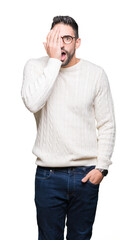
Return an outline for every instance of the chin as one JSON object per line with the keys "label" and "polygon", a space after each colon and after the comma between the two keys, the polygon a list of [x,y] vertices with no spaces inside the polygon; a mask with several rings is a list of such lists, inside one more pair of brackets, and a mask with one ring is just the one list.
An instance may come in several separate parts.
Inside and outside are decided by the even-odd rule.
{"label": "chin", "polygon": [[65,66],[64,67],[68,65],[67,61],[66,63],[64,62],[63,61],[61,66]]}

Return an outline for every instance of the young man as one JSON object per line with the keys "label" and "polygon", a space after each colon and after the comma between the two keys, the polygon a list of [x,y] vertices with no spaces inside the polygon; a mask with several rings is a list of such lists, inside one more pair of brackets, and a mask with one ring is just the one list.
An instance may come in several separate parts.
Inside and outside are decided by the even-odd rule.
{"label": "young man", "polygon": [[[23,79],[21,94],[24,103],[28,110],[34,114],[37,126],[37,136],[32,151],[37,157],[36,161],[35,190],[35,201],[37,213],[37,220],[39,236],[38,240],[63,240],[64,236],[65,218],[67,217],[66,225],[67,227],[67,239],[72,240],[90,240],[92,233],[92,227],[94,222],[98,198],[99,187],[103,177],[107,175],[115,142],[115,122],[113,102],[108,79],[104,70],[99,66],[81,58],[76,58],[76,49],[80,46],[81,40],[78,34],[78,26],[74,19],[68,16],[58,16],[53,18],[53,22],[49,33],[44,44],[47,55],[36,59],[29,59],[24,66]],[[95,133],[98,129],[98,134]]]}

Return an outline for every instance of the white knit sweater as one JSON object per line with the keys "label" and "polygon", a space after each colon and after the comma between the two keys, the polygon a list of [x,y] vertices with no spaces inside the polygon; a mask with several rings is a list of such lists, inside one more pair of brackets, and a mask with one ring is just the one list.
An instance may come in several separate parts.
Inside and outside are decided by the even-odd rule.
{"label": "white knit sweater", "polygon": [[23,74],[23,81],[21,91],[21,95],[24,103],[28,110],[33,113],[36,121],[37,131],[37,136],[33,147],[32,152],[36,157],[36,165],[51,167],[88,166],[95,165],[100,168],[108,169],[109,165],[112,163],[111,158],[115,142],[115,136],[116,128],[113,102],[109,82],[106,74],[103,68],[86,60],[82,59],[76,64],[70,67],[64,68],[61,67],[62,62],[60,60],[46,56],[30,59],[25,63]]}

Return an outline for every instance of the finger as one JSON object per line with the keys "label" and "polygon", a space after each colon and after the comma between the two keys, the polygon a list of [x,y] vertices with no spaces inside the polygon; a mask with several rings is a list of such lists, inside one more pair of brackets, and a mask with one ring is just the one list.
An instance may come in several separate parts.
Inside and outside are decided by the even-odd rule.
{"label": "finger", "polygon": [[47,47],[49,44],[50,35],[51,35],[53,31],[52,29],[48,34],[46,39],[47,43]]}
{"label": "finger", "polygon": [[50,37],[53,32],[53,28],[52,31],[51,29],[47,36],[46,40],[47,42],[47,47],[49,45]]}
{"label": "finger", "polygon": [[85,182],[89,179],[89,176],[87,175],[80,181]]}
{"label": "finger", "polygon": [[56,35],[55,43],[60,49],[61,47],[61,36],[60,31],[59,29]]}
{"label": "finger", "polygon": [[89,177],[89,182],[90,180],[93,184],[95,182],[95,178],[91,177]]}
{"label": "finger", "polygon": [[43,42],[44,47],[47,51],[47,43],[45,42]]}
{"label": "finger", "polygon": [[58,43],[61,48],[61,35],[59,30],[58,41]]}
{"label": "finger", "polygon": [[52,39],[54,45],[56,45],[58,40],[59,34],[59,29],[57,27],[54,35]]}
{"label": "finger", "polygon": [[57,31],[57,26],[54,30],[53,28],[52,34],[50,34],[48,41],[49,39],[49,44],[50,42],[53,46],[54,41],[54,37]]}
{"label": "finger", "polygon": [[47,34],[46,41],[48,40],[50,33],[51,35],[52,30],[49,30],[51,31]]}

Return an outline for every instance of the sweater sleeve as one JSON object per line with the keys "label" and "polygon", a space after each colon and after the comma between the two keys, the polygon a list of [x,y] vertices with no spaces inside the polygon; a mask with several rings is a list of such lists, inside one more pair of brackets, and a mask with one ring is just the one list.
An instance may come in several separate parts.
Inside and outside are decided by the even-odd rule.
{"label": "sweater sleeve", "polygon": [[97,163],[96,168],[98,167],[99,168],[108,169],[109,165],[112,164],[111,159],[112,154],[113,152],[115,141],[116,125],[115,121],[114,108],[113,101],[110,88],[109,82],[106,74],[104,70],[102,68],[101,76],[98,80],[97,82],[96,91],[94,102],[94,106],[96,122],[96,126],[98,131],[97,141],[98,151]]}
{"label": "sweater sleeve", "polygon": [[34,113],[38,112],[41,108],[45,105],[48,98],[51,93],[54,86],[55,81],[57,77],[62,63],[60,60],[53,58],[49,58],[49,59],[41,75],[38,74],[37,66],[34,60],[33,59],[29,59],[26,63],[24,67],[23,74],[23,81],[21,91],[21,96],[24,103],[28,110]]}

